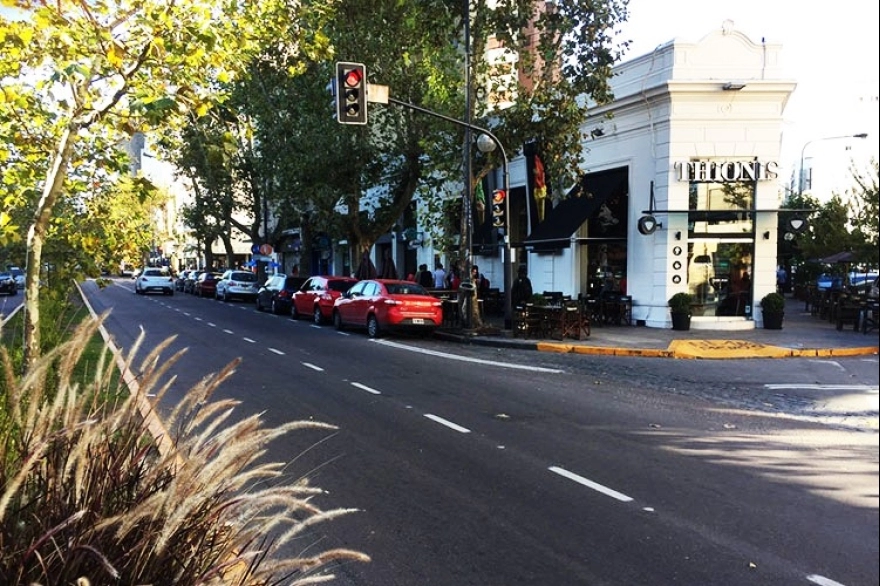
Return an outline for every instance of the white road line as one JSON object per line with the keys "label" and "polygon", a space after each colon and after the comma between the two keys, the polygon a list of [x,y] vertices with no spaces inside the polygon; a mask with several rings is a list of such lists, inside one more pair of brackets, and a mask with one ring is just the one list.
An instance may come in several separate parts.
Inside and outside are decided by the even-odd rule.
{"label": "white road line", "polygon": [[195,317],[194,319],[197,321],[202,321],[204,320],[200,317]]}
{"label": "white road line", "polygon": [[843,384],[839,385],[833,384],[808,384],[787,383],[783,384],[765,384],[764,388],[771,390],[802,389],[813,390],[843,390],[871,392],[878,392],[878,386],[874,386],[859,384]]}
{"label": "white road line", "polygon": [[425,417],[461,433],[470,433],[470,430],[438,416],[430,414],[424,414]]}
{"label": "white road line", "polygon": [[269,351],[274,353],[278,355],[284,355],[286,354],[282,351],[274,348],[269,347],[268,350]]}
{"label": "white road line", "polygon": [[521,364],[511,363],[475,358],[471,358],[444,352],[430,350],[406,345],[386,340],[372,340],[373,342],[396,348],[418,353],[459,361],[496,366],[505,368],[560,374],[565,372],[562,370],[532,366]]}
{"label": "white road line", "polygon": [[303,362],[302,365],[306,367],[319,372],[323,372],[324,370],[323,368],[307,362]]}
{"label": "white road line", "polygon": [[252,343],[256,343],[256,341],[247,337],[243,337],[242,339],[247,342]]}
{"label": "white road line", "polygon": [[822,576],[813,574],[807,576],[807,580],[811,582],[820,586],[845,586],[840,583]]}
{"label": "white road line", "polygon": [[550,466],[549,470],[564,477],[579,483],[594,490],[623,502],[630,502],[634,499],[626,495],[604,486],[581,476],[559,467],[555,466]]}
{"label": "white road line", "polygon": [[208,324],[207,325],[211,327],[217,327],[216,324],[212,323],[213,322],[208,322]]}
{"label": "white road line", "polygon": [[355,387],[370,393],[377,395],[381,395],[381,392],[365,385],[356,382],[352,382],[351,385]]}
{"label": "white road line", "polygon": [[223,332],[229,334],[234,334],[234,332],[233,331],[228,329],[224,329]]}

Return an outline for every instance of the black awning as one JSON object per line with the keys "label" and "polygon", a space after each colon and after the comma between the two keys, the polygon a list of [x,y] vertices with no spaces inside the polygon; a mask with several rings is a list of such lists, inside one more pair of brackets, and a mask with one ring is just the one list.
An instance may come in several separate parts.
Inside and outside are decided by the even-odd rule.
{"label": "black awning", "polygon": [[595,194],[591,197],[584,195],[570,197],[561,201],[558,205],[550,210],[544,221],[536,226],[523,242],[525,246],[543,249],[550,248],[565,248],[569,246],[571,237],[583,223],[593,216],[610,194],[607,192],[603,195]]}
{"label": "black awning", "polygon": [[[554,208],[548,210],[544,221],[537,225],[523,241],[525,246],[535,250],[549,250],[569,247],[572,237],[585,222],[592,220],[589,230],[591,238],[626,237],[625,223],[627,202],[627,170],[622,168],[592,173],[584,176]],[[606,222],[601,221],[604,214],[599,213],[602,207],[613,209],[602,209],[610,214],[613,210],[616,217]]]}

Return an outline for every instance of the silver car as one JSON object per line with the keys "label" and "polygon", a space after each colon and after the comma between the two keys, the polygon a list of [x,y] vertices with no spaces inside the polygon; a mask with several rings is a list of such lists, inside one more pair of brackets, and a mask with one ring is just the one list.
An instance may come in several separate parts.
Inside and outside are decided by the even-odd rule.
{"label": "silver car", "polygon": [[215,296],[217,300],[229,301],[235,298],[253,302],[256,299],[259,288],[256,274],[248,271],[240,270],[227,270],[222,275],[216,286],[216,291]]}

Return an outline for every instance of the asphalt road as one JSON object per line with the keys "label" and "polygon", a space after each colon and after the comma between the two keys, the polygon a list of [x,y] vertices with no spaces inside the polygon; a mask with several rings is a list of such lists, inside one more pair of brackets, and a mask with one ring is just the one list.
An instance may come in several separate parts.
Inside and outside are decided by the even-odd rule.
{"label": "asphalt road", "polygon": [[143,328],[143,354],[170,335],[177,335],[169,350],[189,349],[173,371],[179,377],[167,398],[166,409],[200,378],[239,357],[243,360],[236,375],[221,387],[221,395],[241,400],[240,416],[263,411],[268,424],[309,418],[338,425],[337,433],[298,432],[272,445],[270,458],[288,462],[291,477],[306,475],[327,491],[322,507],[355,507],[362,511],[320,526],[300,544],[302,548],[348,546],[371,555],[372,563],[337,566],[335,584],[380,586],[635,585],[876,585],[878,581],[878,443],[876,430],[866,429],[858,412],[824,412],[819,405],[877,395],[877,359],[688,361],[553,354],[458,345],[415,338],[368,339],[362,332],[342,332],[256,311],[251,303],[224,303],[177,293],[173,297],[133,295],[133,282],[124,280],[99,292],[92,282],[83,286],[96,312],[113,309],[105,325],[121,348],[131,348]]}

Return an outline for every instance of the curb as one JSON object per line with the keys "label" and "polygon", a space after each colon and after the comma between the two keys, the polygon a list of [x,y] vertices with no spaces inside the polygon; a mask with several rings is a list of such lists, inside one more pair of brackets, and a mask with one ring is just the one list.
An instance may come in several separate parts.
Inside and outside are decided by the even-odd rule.
{"label": "curb", "polygon": [[552,342],[517,340],[500,337],[437,331],[434,337],[446,341],[484,346],[561,353],[569,353],[585,355],[687,359],[741,359],[818,358],[873,356],[880,354],[880,347],[874,346],[838,348],[789,348],[742,341],[720,340],[676,340],[671,342],[667,349],[649,348],[630,348],[607,346],[589,346]]}

